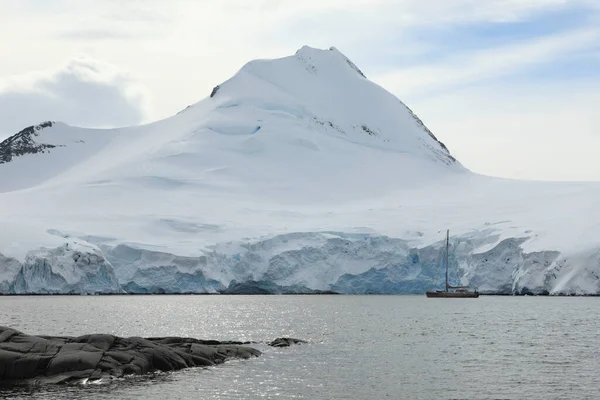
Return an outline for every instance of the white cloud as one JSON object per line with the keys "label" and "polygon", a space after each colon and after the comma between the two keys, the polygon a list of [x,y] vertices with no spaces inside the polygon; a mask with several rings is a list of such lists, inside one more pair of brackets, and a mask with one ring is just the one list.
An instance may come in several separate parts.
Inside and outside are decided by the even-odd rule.
{"label": "white cloud", "polygon": [[74,59],[62,68],[53,72],[37,72],[10,78],[0,82],[0,138],[12,135],[27,126],[47,120],[62,121],[71,125],[87,127],[112,127],[138,124],[148,118],[150,110],[148,94],[146,90],[126,74],[111,65],[89,58],[79,57]]}
{"label": "white cloud", "polygon": [[600,27],[579,29],[569,32],[531,39],[523,42],[478,51],[465,54],[458,54],[442,63],[399,69],[377,77],[378,82],[390,90],[405,95],[428,91],[433,89],[440,90],[447,86],[462,85],[505,76],[538,64],[547,62],[558,57],[563,57],[567,54],[597,44],[600,39]]}
{"label": "white cloud", "polygon": [[[11,41],[0,41],[0,54],[19,54],[0,64],[0,77],[28,71],[41,60],[46,63],[58,63],[70,58],[74,53],[84,53],[135,72],[137,77],[155,94],[156,117],[166,117],[205,97],[216,84],[228,78],[250,59],[277,57],[290,54],[305,44],[318,47],[336,46],[361,66],[370,78],[370,67],[363,63],[373,51],[380,54],[393,53],[408,57],[423,48],[423,43],[418,43],[406,32],[415,27],[437,26],[441,24],[458,24],[465,21],[493,21],[523,18],[536,11],[564,6],[565,0],[492,0],[483,2],[476,0],[309,0],[300,2],[289,0],[226,0],[214,2],[187,0],[160,1],[156,0],[131,0],[126,2],[115,0],[63,0],[56,2],[37,0],[25,0],[6,4],[0,17],[0,37],[10,37],[15,31],[20,34]],[[590,3],[594,0],[570,0],[569,6]]]}

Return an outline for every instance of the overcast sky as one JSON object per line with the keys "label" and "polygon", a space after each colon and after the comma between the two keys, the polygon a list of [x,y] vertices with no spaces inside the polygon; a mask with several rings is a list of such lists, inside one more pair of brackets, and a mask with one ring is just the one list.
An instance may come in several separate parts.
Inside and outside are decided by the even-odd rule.
{"label": "overcast sky", "polygon": [[407,104],[466,167],[482,174],[525,179],[562,180],[600,180],[600,0],[305,0],[301,1],[255,0],[198,1],[194,0],[0,0],[0,139],[42,120],[59,120],[74,125],[92,127],[132,125],[164,118],[207,96],[212,87],[230,77],[249,59],[289,56],[304,44],[321,48],[336,47],[357,64],[369,78],[389,90]]}

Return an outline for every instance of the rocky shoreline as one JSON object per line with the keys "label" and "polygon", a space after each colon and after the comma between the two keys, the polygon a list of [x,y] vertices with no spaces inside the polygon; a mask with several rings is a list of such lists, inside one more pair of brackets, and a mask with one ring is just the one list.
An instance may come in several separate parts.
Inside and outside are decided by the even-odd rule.
{"label": "rocky shoreline", "polygon": [[[0,386],[82,383],[120,378],[130,375],[143,375],[155,372],[164,372],[175,371],[187,368],[212,366],[233,359],[247,359],[260,356],[262,352],[250,346],[251,342],[219,341],[177,337],[122,337],[106,334],[92,334],[75,337],[67,336],[38,336],[28,335],[11,328],[0,326]],[[274,347],[284,347],[305,342],[299,339],[287,338],[278,338],[267,344]]]}

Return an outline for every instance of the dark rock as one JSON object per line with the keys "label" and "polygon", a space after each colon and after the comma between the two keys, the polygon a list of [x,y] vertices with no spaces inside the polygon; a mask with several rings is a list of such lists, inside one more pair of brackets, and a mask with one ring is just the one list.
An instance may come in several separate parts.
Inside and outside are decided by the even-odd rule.
{"label": "dark rock", "polygon": [[213,98],[216,94],[220,88],[220,86],[218,85],[214,87],[211,92],[210,97],[211,98]]}
{"label": "dark rock", "polygon": [[292,344],[296,344],[307,343],[306,341],[298,339],[292,338],[278,338],[267,344],[270,346],[275,347],[288,347],[292,345]]}
{"label": "dark rock", "polygon": [[246,359],[261,355],[260,351],[250,347],[242,346],[240,342],[221,342],[212,340],[208,341],[189,338],[170,337],[162,338],[120,337],[104,334],[95,334],[73,337],[31,336],[10,328],[0,326],[0,381],[4,384],[43,384],[74,383],[84,380],[95,380],[117,378],[132,374],[143,374],[161,371],[174,371],[186,368],[219,364],[234,358]]}
{"label": "dark rock", "polygon": [[37,143],[35,139],[41,130],[52,126],[54,122],[47,121],[35,126],[29,126],[18,133],[0,142],[0,164],[10,162],[12,158],[26,154],[42,153],[57,146],[51,144]]}
{"label": "dark rock", "polygon": [[[365,74],[350,60],[346,57],[344,56],[348,65],[354,70],[361,76],[364,78],[366,78]],[[336,47],[332,46],[329,49],[329,51],[339,51]]]}
{"label": "dark rock", "polygon": [[362,130],[367,133],[371,136],[378,136],[378,133],[369,128],[368,126],[363,124],[364,125],[361,125]]}
{"label": "dark rock", "polygon": [[438,139],[416,114],[407,106],[403,102],[403,104],[407,109],[409,113],[420,127],[435,141],[436,141],[443,150],[444,154],[450,161],[450,163],[456,163],[457,161],[450,153],[446,145]]}

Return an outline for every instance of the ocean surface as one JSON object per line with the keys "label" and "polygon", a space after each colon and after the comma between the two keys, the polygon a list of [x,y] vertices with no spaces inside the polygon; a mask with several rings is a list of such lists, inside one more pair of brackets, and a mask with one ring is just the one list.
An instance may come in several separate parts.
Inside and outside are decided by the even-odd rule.
{"label": "ocean surface", "polygon": [[107,333],[125,336],[187,336],[205,339],[254,341],[266,342],[281,336],[300,338],[310,343],[287,348],[271,348],[263,344],[255,345],[264,353],[260,358],[233,361],[217,366],[122,380],[108,384],[66,387],[0,390],[0,398],[27,399],[264,399],[573,399],[599,398],[600,381],[600,298],[562,297],[501,297],[483,296],[478,299],[428,299],[424,296],[218,296],[60,296],[0,297],[0,324],[31,334],[72,335]]}

